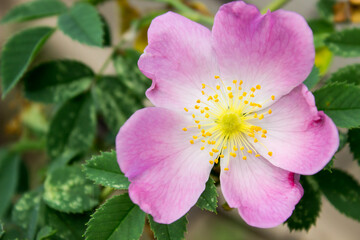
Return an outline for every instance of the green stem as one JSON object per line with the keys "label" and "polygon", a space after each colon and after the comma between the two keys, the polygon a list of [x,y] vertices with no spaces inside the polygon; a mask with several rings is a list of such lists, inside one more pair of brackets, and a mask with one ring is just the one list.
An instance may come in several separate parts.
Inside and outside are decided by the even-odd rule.
{"label": "green stem", "polygon": [[24,138],[10,146],[10,151],[13,152],[21,153],[29,151],[40,151],[45,149],[46,147],[46,143],[45,139],[36,140]]}
{"label": "green stem", "polygon": [[102,191],[100,195],[100,199],[102,203],[104,201],[115,191],[114,189],[109,187],[105,187]]}
{"label": "green stem", "polygon": [[188,18],[197,22],[201,23],[212,26],[214,21],[213,17],[205,16],[198,12],[192,9],[180,1],[178,0],[155,0],[155,1],[164,3],[168,4],[178,10],[178,12]]}
{"label": "green stem", "polygon": [[274,11],[280,8],[289,2],[291,0],[275,0],[261,10],[261,13],[264,14],[269,10],[272,11]]}

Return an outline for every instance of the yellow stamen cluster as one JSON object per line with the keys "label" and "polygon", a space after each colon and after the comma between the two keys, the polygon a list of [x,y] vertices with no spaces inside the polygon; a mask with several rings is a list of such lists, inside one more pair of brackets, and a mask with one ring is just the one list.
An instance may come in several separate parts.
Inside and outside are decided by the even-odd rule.
{"label": "yellow stamen cluster", "polygon": [[[219,159],[226,158],[226,166],[223,170],[228,170],[230,157],[234,158],[238,156],[244,160],[247,160],[247,155],[254,154],[255,157],[261,157],[253,145],[260,144],[267,149],[260,141],[267,137],[267,130],[260,127],[255,124],[265,118],[265,116],[273,112],[270,108],[266,112],[262,111],[262,107],[268,100],[260,104],[253,100],[261,88],[260,84],[250,88],[249,92],[242,91],[242,87],[243,81],[232,80],[232,86],[226,86],[219,76],[215,76],[215,84],[211,83],[209,85],[205,84],[200,85],[202,89],[201,93],[203,97],[197,100],[193,108],[184,108],[185,112],[191,112],[192,117],[196,125],[185,128],[182,131],[186,131],[190,128],[197,128],[199,131],[197,135],[193,135],[190,144],[201,143],[200,150],[209,149],[209,154],[211,158],[209,164],[217,164]],[[273,156],[272,152],[268,150],[268,156]],[[275,100],[275,96],[271,96],[271,101]],[[261,111],[261,113],[256,112]]]}

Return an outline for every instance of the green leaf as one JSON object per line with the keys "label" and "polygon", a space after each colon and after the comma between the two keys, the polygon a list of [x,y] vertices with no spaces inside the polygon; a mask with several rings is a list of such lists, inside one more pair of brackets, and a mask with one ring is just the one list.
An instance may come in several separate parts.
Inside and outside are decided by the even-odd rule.
{"label": "green leaf", "polygon": [[340,69],[336,72],[331,75],[331,76],[327,81],[327,82],[332,83],[338,82],[352,84],[360,86],[360,64],[352,64],[354,65],[349,65],[345,67]]}
{"label": "green leaf", "polygon": [[99,203],[99,199],[100,191],[98,187],[94,185],[91,181],[86,179],[84,174],[79,166],[73,166],[71,167],[65,167],[59,168],[50,173],[47,177],[44,184],[44,200],[46,204],[55,209],[59,211],[70,213],[81,213],[90,210],[94,207]]}
{"label": "green leaf", "polygon": [[356,220],[360,222],[360,185],[355,181],[353,177],[342,171],[337,169],[333,169],[331,173],[325,171],[321,171],[314,176],[318,184],[320,189],[332,205],[339,211],[347,216]]}
{"label": "green leaf", "polygon": [[43,190],[39,189],[24,194],[18,201],[15,205],[12,212],[12,221],[13,221],[23,228],[25,232],[28,239],[34,239],[36,231],[40,212],[40,207]]}
{"label": "green leaf", "polygon": [[307,78],[303,83],[309,88],[307,89],[311,89],[319,82],[320,78],[319,75],[319,71],[317,67],[315,66],[313,66],[312,70],[308,77]]}
{"label": "green leaf", "polygon": [[300,182],[304,190],[304,194],[300,201],[296,206],[290,218],[286,222],[287,225],[290,231],[295,230],[295,231],[304,230],[308,231],[311,226],[315,226],[316,222],[320,212],[321,204],[321,195],[319,191],[314,188],[304,175],[302,176]]}
{"label": "green leaf", "polygon": [[103,116],[105,121],[113,135],[116,135],[119,129],[126,120],[137,110],[144,107],[141,100],[135,95],[130,91],[127,88],[122,81],[123,80],[116,77],[106,76],[97,82],[96,86],[93,89],[93,93],[97,108]]}
{"label": "green leaf", "polygon": [[43,226],[45,227],[41,228],[36,237],[36,240],[47,240],[56,233],[56,230],[49,226]]}
{"label": "green leaf", "polygon": [[31,62],[44,44],[54,31],[54,29],[49,27],[36,27],[21,31],[13,36],[7,41],[3,47],[1,58],[2,59],[1,64],[2,89],[3,99],[9,91],[13,88],[23,75]]}
{"label": "green leaf", "polygon": [[111,40],[111,33],[109,25],[105,18],[101,15],[100,15],[103,27],[104,36],[103,37],[103,46],[106,47],[110,47],[112,45]]}
{"label": "green leaf", "polygon": [[144,227],[145,219],[145,213],[141,211],[139,207],[132,202],[127,194],[122,194],[124,195],[115,196],[108,200],[93,214],[91,220],[87,223],[88,226],[86,231],[85,236],[87,240],[132,240],[139,239],[142,233]]}
{"label": "green leaf", "polygon": [[78,96],[64,103],[56,113],[51,122],[47,138],[47,147],[49,155],[53,158],[60,156],[64,152],[73,150],[76,151],[87,150],[91,145],[95,135],[96,125],[95,106],[89,93],[86,93]]}
{"label": "green leaf", "polygon": [[334,122],[338,127],[351,128],[355,127],[360,126],[360,87],[358,87],[341,83],[337,83],[333,84],[330,84],[314,92],[314,95],[316,100],[316,104],[319,110],[323,110]]}
{"label": "green leaf", "polygon": [[32,1],[24,3],[13,8],[1,19],[0,23],[19,22],[31,20],[60,14],[68,9],[67,8],[66,5],[62,2],[58,0],[35,0],[37,1]]}
{"label": "green leaf", "polygon": [[1,238],[4,234],[5,232],[3,226],[3,224],[0,219],[0,240]]}
{"label": "green leaf", "polygon": [[67,165],[68,163],[76,157],[80,155],[81,152],[76,150],[71,150],[63,153],[58,157],[52,161],[49,167],[48,172],[51,172],[58,168],[60,168]]}
{"label": "green leaf", "polygon": [[339,131],[339,146],[337,150],[338,153],[345,145],[346,145],[348,137],[348,135],[349,134],[345,133]]}
{"label": "green leaf", "polygon": [[333,7],[336,2],[336,0],[319,0],[317,4],[317,9],[321,17],[327,19],[328,21],[332,21],[333,19],[334,14],[333,11]]}
{"label": "green leaf", "polygon": [[11,200],[16,190],[18,182],[19,173],[20,157],[19,155],[10,153],[3,149],[0,149],[0,206],[0,218],[2,218],[6,212],[11,202]]}
{"label": "green leaf", "polygon": [[45,210],[45,220],[46,224],[52,227],[56,232],[51,239],[72,240],[78,240],[83,239],[83,235],[85,231],[85,225],[88,220],[89,216],[84,214],[67,214],[56,211],[50,208],[46,207]]}
{"label": "green leaf", "polygon": [[59,16],[58,21],[58,26],[60,30],[71,38],[85,44],[92,46],[96,46],[101,47],[103,44],[103,38],[104,32],[101,19],[96,9],[91,5],[87,3],[82,2],[76,4],[67,12]]}
{"label": "green leaf", "polygon": [[61,60],[59,61],[53,61],[44,63],[36,67],[27,73],[24,78],[25,86],[25,96],[31,100],[47,103],[53,103],[62,102],[71,98],[86,90],[89,86],[95,75],[89,67],[80,62],[72,60]]}
{"label": "green leaf", "polygon": [[335,31],[334,25],[330,22],[323,19],[310,19],[312,20],[308,20],[308,23],[313,32],[315,48],[317,49],[318,48],[325,46],[324,40],[333,32]]}
{"label": "green leaf", "polygon": [[153,232],[156,239],[159,240],[180,240],[184,239],[184,234],[186,231],[186,226],[188,222],[186,218],[186,216],[184,216],[175,222],[171,224],[160,224],[154,221],[152,216],[148,215],[149,219],[150,227]]}
{"label": "green leaf", "polygon": [[141,73],[137,65],[140,55],[140,53],[132,49],[125,49],[125,50],[118,52],[118,54],[114,56],[113,61],[116,72],[122,83],[127,87],[129,91],[133,93],[137,96],[140,96],[139,99],[142,100],[146,89],[150,87],[151,82],[145,75]]}
{"label": "green leaf", "polygon": [[357,129],[350,129],[348,132],[348,140],[350,147],[350,149],[353,154],[354,159],[358,159],[357,160],[360,165],[360,150],[359,146],[360,142],[360,128],[355,128]]}
{"label": "green leaf", "polygon": [[355,28],[351,29],[347,29],[333,33],[327,39],[326,37],[325,43],[328,47],[335,55],[345,57],[359,57],[360,55],[360,28]]}
{"label": "green leaf", "polygon": [[196,204],[200,209],[205,210],[203,209],[216,213],[217,204],[218,200],[217,199],[218,195],[215,184],[215,181],[210,177],[206,184],[206,188],[205,189],[198,200]]}
{"label": "green leaf", "polygon": [[334,161],[335,157],[333,157],[327,164],[323,169],[324,171],[328,171],[328,172],[332,173],[333,165],[334,165]]}
{"label": "green leaf", "polygon": [[86,174],[87,178],[92,179],[95,183],[114,188],[119,189],[128,189],[129,184],[130,184],[128,180],[121,171],[117,162],[116,151],[112,151],[110,152],[102,152],[101,155],[95,156],[92,157],[90,161],[89,159],[84,166],[84,170]]}

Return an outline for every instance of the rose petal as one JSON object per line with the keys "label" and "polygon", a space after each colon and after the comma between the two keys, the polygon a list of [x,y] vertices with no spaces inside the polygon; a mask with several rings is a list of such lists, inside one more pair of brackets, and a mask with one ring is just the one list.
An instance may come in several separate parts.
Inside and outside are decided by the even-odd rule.
{"label": "rose petal", "polygon": [[190,208],[194,205],[205,188],[212,166],[209,162],[208,150],[201,151],[199,144],[190,144],[189,141],[196,130],[182,131],[182,128],[192,125],[192,122],[173,111],[162,108],[147,108],[138,111],[128,120],[120,130],[116,139],[116,147],[118,162],[122,171],[131,183],[129,189],[129,193],[130,197],[134,203],[138,204],[143,211],[153,216],[156,222],[168,224],[174,222],[188,212]]}
{"label": "rose petal", "polygon": [[184,107],[191,107],[201,95],[201,84],[213,78],[218,72],[214,53],[211,46],[211,33],[207,28],[173,12],[169,12],[154,19],[151,24],[148,33],[148,40],[149,44],[146,48],[138,63],[140,70],[148,77],[153,80],[153,84],[145,94],[155,106],[168,108],[174,110],[183,110]]}
{"label": "rose petal", "polygon": [[311,70],[314,63],[315,52],[313,42],[312,32],[303,17],[293,12],[280,10],[261,15],[255,6],[246,4],[241,1],[235,1],[222,6],[216,15],[212,32],[213,36],[213,44],[217,55],[217,59],[220,66],[221,76],[227,81],[235,79],[244,81],[243,88],[246,91],[258,84],[261,86],[261,90],[255,96],[254,101],[260,104],[265,100],[269,99],[273,94],[278,99],[282,96],[288,93],[295,87],[305,80]]}
{"label": "rose petal", "polygon": [[[322,112],[318,112],[315,104],[314,97],[310,91],[302,84],[268,108],[263,111],[265,114],[263,119],[259,121],[253,121],[253,123],[267,130],[266,138],[257,138],[266,148],[259,144],[255,145],[256,149],[274,165],[292,172],[303,174],[313,174],[321,170],[330,160],[338,148],[339,142],[339,138],[337,128],[331,119]],[[266,115],[269,108],[273,111],[270,115]],[[273,153],[271,158],[268,154],[269,150]]]}
{"label": "rose petal", "polygon": [[[291,216],[293,210],[303,194],[303,189],[299,182],[299,176],[287,171],[281,169],[274,166],[265,159],[261,157],[255,158],[254,155],[248,155],[247,161],[238,158],[230,159],[228,171],[222,171],[220,177],[222,193],[230,207],[234,208],[238,208],[239,213],[244,220],[250,225],[265,228],[274,227],[282,223]],[[222,170],[227,162],[221,161]]]}

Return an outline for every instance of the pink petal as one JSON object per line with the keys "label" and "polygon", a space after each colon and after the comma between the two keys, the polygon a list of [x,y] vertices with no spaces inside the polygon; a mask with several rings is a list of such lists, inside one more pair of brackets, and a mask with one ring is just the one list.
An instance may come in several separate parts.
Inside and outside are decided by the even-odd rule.
{"label": "pink petal", "polygon": [[255,102],[262,104],[261,101],[265,99],[270,99],[270,96],[275,95],[277,99],[291,91],[295,87],[305,80],[311,70],[314,63],[315,52],[313,42],[312,32],[303,17],[293,12],[279,10],[272,13],[271,12],[261,15],[257,8],[252,5],[248,5],[241,1],[235,1],[222,6],[215,17],[215,22],[212,30],[214,47],[220,67],[222,77],[228,81],[235,79],[244,81],[243,88],[246,91],[258,84],[263,88],[255,98]]}
{"label": "pink petal", "polygon": [[218,72],[214,53],[211,46],[211,33],[207,28],[171,11],[154,19],[151,24],[148,33],[148,40],[149,44],[146,48],[138,63],[140,70],[148,77],[153,80],[152,86],[147,90],[146,95],[155,106],[168,108],[174,110],[181,110],[185,107],[190,107],[201,95],[201,84],[213,78]]}
{"label": "pink petal", "polygon": [[[246,161],[238,158],[230,160],[228,171],[222,171],[220,177],[222,192],[229,206],[233,208],[238,208],[239,213],[244,220],[250,225],[265,228],[274,227],[282,223],[291,216],[293,210],[303,194],[303,189],[299,182],[299,176],[287,171],[281,169],[274,166],[262,157],[256,158],[251,154]],[[222,170],[225,164],[221,161]]]}
{"label": "pink petal", "polygon": [[[338,148],[339,142],[339,138],[337,128],[331,119],[322,112],[318,112],[315,104],[314,97],[310,91],[302,84],[268,108],[272,108],[272,114],[266,116],[261,120],[254,123],[267,130],[267,138],[259,138],[259,140],[267,149],[256,144],[256,149],[274,165],[292,172],[303,174],[313,174],[321,170],[330,160]],[[274,156],[270,157],[268,154],[268,151],[272,151]],[[265,109],[265,112],[269,109]]]}
{"label": "pink petal", "polygon": [[161,108],[146,108],[136,112],[123,126],[117,135],[116,142],[117,159],[121,169],[130,182],[129,193],[130,197],[134,203],[138,204],[143,211],[153,216],[156,222],[168,224],[174,222],[188,212],[190,208],[194,205],[205,188],[205,184],[208,179],[212,166],[209,162],[208,150],[201,151],[199,144],[190,144],[189,141],[196,130],[195,129],[184,132],[182,128],[193,125],[191,121],[173,111]]}

